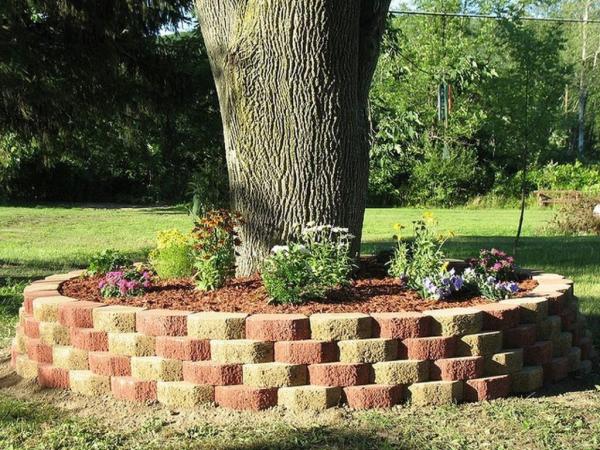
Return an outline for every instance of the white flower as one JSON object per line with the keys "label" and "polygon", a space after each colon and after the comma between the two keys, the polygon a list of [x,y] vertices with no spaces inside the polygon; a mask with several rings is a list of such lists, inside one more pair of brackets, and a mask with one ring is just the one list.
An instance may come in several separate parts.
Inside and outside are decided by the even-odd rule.
{"label": "white flower", "polygon": [[304,245],[300,244],[298,244],[296,248],[302,253],[305,254],[310,254],[310,250]]}
{"label": "white flower", "polygon": [[286,245],[276,245],[271,249],[271,253],[276,254],[283,252],[287,252],[289,251],[289,247]]}
{"label": "white flower", "polygon": [[349,229],[348,228],[338,227],[333,227],[332,230],[335,233],[344,233],[344,234],[348,233]]}

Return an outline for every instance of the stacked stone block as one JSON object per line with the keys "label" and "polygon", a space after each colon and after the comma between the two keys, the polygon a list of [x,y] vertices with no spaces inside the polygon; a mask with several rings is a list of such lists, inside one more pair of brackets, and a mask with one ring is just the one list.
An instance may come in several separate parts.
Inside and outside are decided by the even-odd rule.
{"label": "stacked stone block", "polygon": [[407,400],[416,405],[438,405],[452,402],[489,400],[536,391],[546,384],[558,382],[571,374],[583,377],[593,369],[596,355],[588,329],[578,310],[572,282],[554,274],[535,274],[538,285],[529,296],[471,307],[415,312],[311,314],[258,314],[157,310],[84,301],[60,295],[60,283],[81,274],[77,272],[52,276],[26,287],[10,361],[22,378],[35,379],[43,387],[68,389],[87,396],[110,395],[122,401],[159,402],[170,408],[190,408],[213,403],[226,408],[258,410],[278,406],[299,410],[322,410],[344,403],[353,408],[387,408]]}

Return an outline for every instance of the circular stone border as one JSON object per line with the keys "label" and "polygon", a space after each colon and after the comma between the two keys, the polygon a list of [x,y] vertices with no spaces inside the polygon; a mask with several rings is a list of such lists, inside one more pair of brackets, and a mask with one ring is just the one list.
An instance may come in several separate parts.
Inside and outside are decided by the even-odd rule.
{"label": "circular stone border", "polygon": [[157,401],[170,407],[183,408],[209,403],[233,409],[261,410],[279,405],[294,409],[321,410],[344,403],[353,408],[386,408],[407,400],[416,405],[435,405],[464,401],[481,401],[536,391],[544,385],[557,382],[571,374],[584,375],[591,372],[598,357],[573,292],[573,282],[557,274],[531,272],[538,285],[529,296],[469,307],[412,312],[371,313],[259,314],[157,310],[84,301],[60,295],[61,282],[81,276],[84,271],[49,276],[26,287],[16,333],[11,349],[11,364],[22,378],[35,379],[43,387],[70,389],[81,394],[93,396],[112,394],[116,399],[143,402]]}

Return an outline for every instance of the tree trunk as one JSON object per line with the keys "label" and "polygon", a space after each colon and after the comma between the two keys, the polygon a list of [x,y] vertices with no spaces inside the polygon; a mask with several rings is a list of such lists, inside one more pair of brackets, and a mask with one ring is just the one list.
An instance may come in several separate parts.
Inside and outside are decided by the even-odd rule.
{"label": "tree trunk", "polygon": [[240,212],[246,220],[240,231],[242,243],[237,263],[237,275],[247,275],[258,269],[260,262],[273,245],[286,240],[296,225],[311,221],[348,227],[356,236],[354,252],[358,253],[367,192],[370,131],[368,111],[368,92],[379,52],[379,45],[390,0],[197,0],[198,15],[218,93],[224,130],[226,154],[233,210]]}

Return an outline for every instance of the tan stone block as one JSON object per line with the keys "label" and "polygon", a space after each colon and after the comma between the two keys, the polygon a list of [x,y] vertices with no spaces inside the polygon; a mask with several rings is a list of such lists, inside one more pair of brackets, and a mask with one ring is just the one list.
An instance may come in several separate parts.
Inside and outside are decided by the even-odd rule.
{"label": "tan stone block", "polygon": [[139,333],[108,333],[108,344],[109,352],[117,355],[136,356],[155,356],[155,337],[151,336],[147,336]]}
{"label": "tan stone block", "polygon": [[52,296],[50,297],[41,297],[33,299],[33,315],[36,320],[47,322],[58,322],[58,314],[59,306],[63,304],[79,301],[77,299],[64,296]]}
{"label": "tan stone block", "polygon": [[398,355],[398,341],[393,339],[370,338],[372,339],[348,340],[338,342],[339,352],[339,361],[349,363],[355,362],[362,363],[371,363],[396,359]]}
{"label": "tan stone block", "polygon": [[556,338],[552,339],[553,353],[553,357],[559,357],[566,356],[572,346],[572,333],[568,332],[561,332]]}
{"label": "tan stone block", "polygon": [[47,281],[41,280],[33,283],[25,287],[24,294],[28,294],[41,291],[45,291],[58,290],[61,283],[56,281]]}
{"label": "tan stone block", "polygon": [[40,341],[45,344],[52,346],[57,345],[61,345],[65,346],[70,344],[70,333],[68,328],[56,322],[39,322],[39,329]]}
{"label": "tan stone block", "polygon": [[38,365],[35,361],[28,359],[26,355],[18,355],[16,358],[16,363],[15,372],[21,377],[25,379],[33,379],[37,378],[38,374]]}
{"label": "tan stone block", "polygon": [[432,316],[431,331],[433,335],[450,336],[460,336],[478,333],[482,330],[483,322],[483,315],[481,311],[475,308],[450,308],[446,309],[427,311],[422,314]]}
{"label": "tan stone block", "polygon": [[69,383],[72,391],[78,393],[88,396],[101,396],[110,393],[111,388],[110,385],[110,377],[95,374],[88,370],[71,370],[69,373]]}
{"label": "tan stone block", "polygon": [[187,316],[187,320],[188,336],[199,339],[215,339],[219,340],[240,339],[245,339],[245,323],[247,314],[243,313],[223,312],[201,312]]}
{"label": "tan stone block", "polygon": [[153,356],[137,357],[131,357],[131,376],[136,379],[150,381],[181,381],[183,377],[182,372],[182,361],[178,360],[169,359]]}
{"label": "tan stone block", "polygon": [[521,370],[523,367],[523,349],[515,349],[513,350],[508,350],[485,357],[485,371],[486,375],[500,375],[511,374]]}
{"label": "tan stone block", "polygon": [[543,370],[541,366],[526,366],[521,370],[511,374],[511,391],[515,393],[528,393],[540,388],[543,386]]}
{"label": "tan stone block", "polygon": [[487,332],[465,335],[459,338],[457,342],[457,356],[487,356],[498,352],[502,349],[503,337],[502,331],[490,331],[492,332]]}
{"label": "tan stone block", "polygon": [[413,384],[408,387],[410,401],[414,406],[441,405],[461,402],[463,395],[463,381],[433,381],[431,382],[417,383]]}
{"label": "tan stone block", "polygon": [[423,360],[398,360],[392,361],[379,362],[372,365],[375,379],[375,384],[384,385],[390,385],[411,384],[419,382],[426,382],[429,378],[429,361]]}
{"label": "tan stone block", "polygon": [[145,308],[134,307],[121,305],[110,305],[105,307],[93,309],[92,313],[94,328],[100,331],[103,331],[117,333],[127,333],[136,331],[136,315],[137,313],[145,310]]}
{"label": "tan stone block", "polygon": [[241,340],[211,340],[210,344],[211,348],[211,360],[218,363],[235,364],[244,364],[272,362],[274,357],[273,350],[273,343],[269,342],[240,339]]}
{"label": "tan stone block", "polygon": [[54,346],[52,350],[53,352],[53,365],[56,367],[71,370],[88,370],[88,351],[68,346]]}
{"label": "tan stone block", "polygon": [[507,304],[518,305],[520,308],[521,323],[538,323],[547,318],[548,316],[548,307],[549,307],[547,299],[540,297],[524,297],[520,298],[515,298],[501,301],[501,303]]}
{"label": "tan stone block", "polygon": [[577,371],[580,367],[581,363],[581,349],[578,347],[571,347],[568,352],[566,356],[568,360],[569,372],[573,372]]}
{"label": "tan stone block", "polygon": [[209,385],[199,385],[184,381],[163,382],[159,381],[157,384],[157,398],[160,403],[172,408],[192,408],[201,404],[209,404],[214,402],[214,387]]}
{"label": "tan stone block", "polygon": [[245,364],[243,367],[243,383],[248,386],[259,388],[273,388],[278,387],[303,385],[307,383],[308,378],[308,374],[306,365],[299,365],[275,362],[270,363],[254,364]]}
{"label": "tan stone block", "polygon": [[317,386],[307,385],[303,386],[283,387],[278,390],[278,405],[283,406],[289,409],[300,411],[321,411],[331,407],[335,407],[339,404],[341,395],[341,388],[337,387]]}
{"label": "tan stone block", "polygon": [[17,349],[18,353],[23,354],[27,353],[27,338],[24,334],[23,330],[21,327],[17,327],[16,333],[14,341],[15,347]]}
{"label": "tan stone block", "polygon": [[361,339],[370,338],[372,335],[372,319],[369,315],[360,313],[319,313],[310,315],[311,340],[335,341]]}
{"label": "tan stone block", "polygon": [[561,331],[561,320],[560,316],[552,315],[541,321],[537,325],[537,340],[552,340],[558,337]]}

